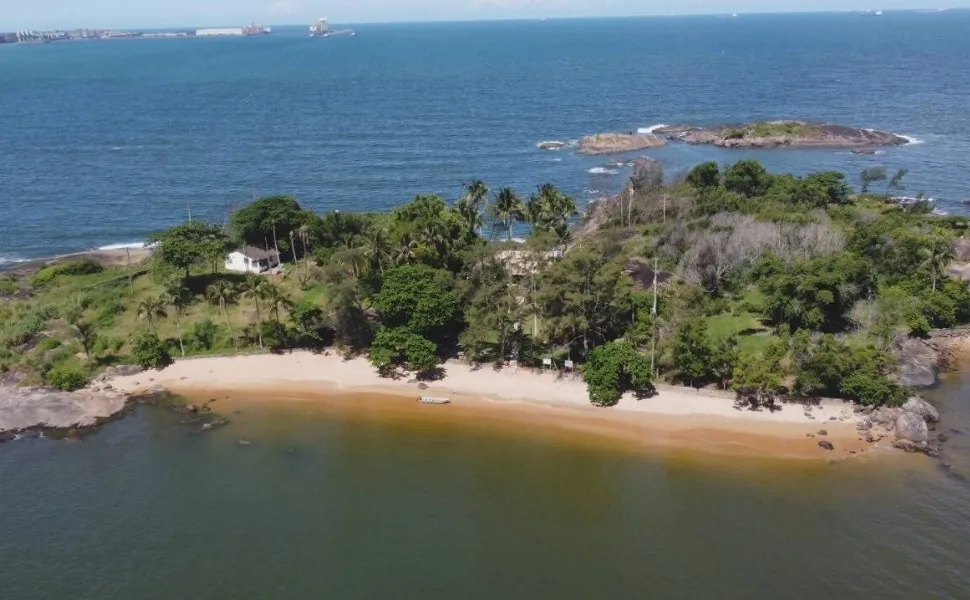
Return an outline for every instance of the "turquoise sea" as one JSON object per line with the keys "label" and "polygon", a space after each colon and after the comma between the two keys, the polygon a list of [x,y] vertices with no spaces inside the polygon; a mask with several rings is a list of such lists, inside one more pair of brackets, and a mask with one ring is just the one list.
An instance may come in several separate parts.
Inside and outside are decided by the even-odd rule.
{"label": "turquoise sea", "polygon": [[889,130],[913,137],[916,143],[870,157],[830,151],[726,151],[677,145],[653,152],[672,176],[705,159],[728,161],[754,155],[772,168],[797,172],[834,168],[854,174],[873,164],[909,168],[908,192],[926,191],[946,210],[963,212],[970,147],[970,43],[970,11],[889,13],[878,19],[852,14],[820,14],[432,24],[358,25],[356,38],[309,39],[304,28],[279,28],[267,38],[140,40],[0,47],[0,261],[7,261],[139,240],[191,213],[221,222],[230,207],[249,201],[254,194],[289,193],[312,209],[388,209],[419,193],[436,192],[452,198],[474,177],[527,192],[542,182],[554,182],[584,202],[620,187],[629,170],[604,168],[605,159],[537,151],[538,141],[667,123],[710,123],[779,118],[823,120]]}

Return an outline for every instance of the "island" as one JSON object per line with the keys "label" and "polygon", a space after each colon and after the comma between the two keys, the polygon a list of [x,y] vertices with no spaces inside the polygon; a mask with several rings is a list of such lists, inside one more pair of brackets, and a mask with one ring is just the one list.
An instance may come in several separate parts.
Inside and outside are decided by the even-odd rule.
{"label": "island", "polygon": [[879,147],[907,145],[910,141],[903,137],[889,132],[825,123],[815,123],[793,120],[780,120],[740,124],[726,124],[706,126],[677,125],[657,128],[655,134],[670,140],[692,144],[711,145],[726,148],[777,148],[788,147],[811,148],[841,148],[863,150]]}
{"label": "island", "polygon": [[[141,262],[130,251],[78,254],[16,267],[0,276],[0,440],[91,428],[169,390],[190,396],[178,419],[200,434],[228,424],[210,405],[254,388],[395,394],[416,407],[420,396],[449,397],[452,411],[474,405],[478,414],[513,413],[551,406],[572,425],[609,419],[644,444],[653,443],[659,419],[668,431],[717,430],[725,453],[765,436],[783,437],[786,455],[839,459],[888,447],[937,455],[946,439],[930,432],[941,417],[913,389],[934,384],[938,371],[970,338],[970,288],[952,267],[968,261],[967,217],[934,215],[930,201],[900,202],[891,195],[907,172],[862,171],[857,192],[843,173],[775,174],[750,158],[730,164],[701,163],[677,179],[664,178],[659,160],[637,159],[630,180],[618,193],[581,208],[566,192],[544,182],[528,194],[472,181],[456,199],[423,194],[386,212],[311,211],[287,195],[259,198],[233,212],[225,224],[193,219],[150,235]],[[710,448],[710,439],[688,436],[684,442]],[[750,452],[775,452],[773,443]]]}
{"label": "island", "polygon": [[662,147],[667,143],[665,139],[652,134],[612,133],[602,133],[585,137],[577,144],[577,149],[580,154],[591,155],[603,155],[624,153]]}

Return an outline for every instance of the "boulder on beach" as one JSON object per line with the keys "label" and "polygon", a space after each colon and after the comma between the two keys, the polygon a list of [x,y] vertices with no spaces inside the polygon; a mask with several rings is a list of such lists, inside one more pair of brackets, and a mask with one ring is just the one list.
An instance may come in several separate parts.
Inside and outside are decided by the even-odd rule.
{"label": "boulder on beach", "polygon": [[587,155],[599,155],[624,153],[665,146],[667,141],[657,136],[650,134],[603,133],[584,137],[577,146],[579,153]]}
{"label": "boulder on beach", "polygon": [[909,399],[903,406],[903,410],[921,416],[925,421],[934,423],[939,422],[940,416],[938,410],[932,404],[917,396]]}
{"label": "boulder on beach", "polygon": [[895,422],[894,433],[896,440],[904,442],[910,442],[919,446],[925,447],[929,439],[929,431],[925,419],[919,414],[903,411],[897,418]]}

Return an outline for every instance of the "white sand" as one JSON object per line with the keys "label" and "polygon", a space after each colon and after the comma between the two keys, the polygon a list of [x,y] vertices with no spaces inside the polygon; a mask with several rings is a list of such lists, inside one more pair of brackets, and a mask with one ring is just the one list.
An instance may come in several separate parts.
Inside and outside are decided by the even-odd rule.
{"label": "white sand", "polygon": [[[444,380],[430,383],[428,390],[420,391],[415,383],[381,378],[367,360],[360,358],[347,361],[334,354],[320,355],[298,351],[290,354],[200,358],[181,360],[162,371],[151,371],[133,376],[115,379],[111,384],[119,391],[131,393],[159,386],[178,392],[215,389],[247,391],[316,387],[347,392],[367,391],[414,395],[456,395],[455,402],[461,402],[461,397],[576,407],[590,407],[586,386],[579,376],[558,381],[556,374],[507,369],[496,371],[487,366],[475,371],[462,362],[450,361],[444,367],[446,372]],[[738,410],[731,393],[666,386],[658,386],[658,396],[640,401],[631,396],[624,397],[616,408],[602,410],[645,415],[716,417],[755,423],[817,424],[822,428],[834,418],[845,420],[838,425],[849,425],[855,423],[850,404],[828,400],[811,410],[812,419],[805,415],[806,407],[789,403],[774,412]]]}

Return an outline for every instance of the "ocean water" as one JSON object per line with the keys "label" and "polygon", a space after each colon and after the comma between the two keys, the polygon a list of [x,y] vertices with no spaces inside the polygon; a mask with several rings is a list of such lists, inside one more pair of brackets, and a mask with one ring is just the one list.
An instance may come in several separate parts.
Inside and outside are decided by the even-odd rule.
{"label": "ocean water", "polygon": [[[0,571],[5,599],[267,600],[272,599],[532,600],[539,598],[622,600],[634,598],[754,600],[802,599],[963,600],[970,597],[970,485],[944,473],[931,458],[895,455],[884,460],[857,459],[835,464],[705,455],[682,451],[638,452],[572,439],[578,431],[548,437],[536,423],[508,429],[500,423],[437,423],[436,411],[391,417],[372,407],[335,412],[309,401],[239,405],[228,427],[207,435],[190,434],[167,410],[142,408],[79,442],[25,439],[0,445]],[[963,373],[928,395],[945,416],[939,431],[970,431],[970,375]],[[945,452],[959,475],[970,474],[970,436],[951,432]]]}
{"label": "ocean water", "polygon": [[625,131],[660,123],[710,123],[779,118],[822,120],[895,131],[918,142],[869,157],[834,151],[730,151],[679,145],[645,153],[663,160],[668,174],[676,174],[703,160],[733,161],[751,155],[775,169],[800,173],[833,167],[854,174],[871,165],[909,168],[909,192],[923,191],[939,200],[942,209],[960,212],[967,197],[966,166],[970,161],[970,43],[970,11],[888,13],[881,18],[834,14],[437,24],[361,25],[355,38],[309,39],[297,27],[262,38],[147,40],[0,47],[0,262],[138,240],[191,214],[218,221],[255,194],[288,193],[315,210],[388,209],[420,193],[436,192],[454,199],[464,183],[475,178],[528,193],[539,183],[554,182],[584,202],[619,188],[630,169],[604,168],[607,159],[536,150],[537,141],[567,140],[602,131]]}

